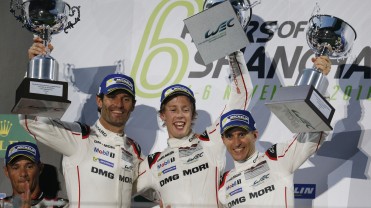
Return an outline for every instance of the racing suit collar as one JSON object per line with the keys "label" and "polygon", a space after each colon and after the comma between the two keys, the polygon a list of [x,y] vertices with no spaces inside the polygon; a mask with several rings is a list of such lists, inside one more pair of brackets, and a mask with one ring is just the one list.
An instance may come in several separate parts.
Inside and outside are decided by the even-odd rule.
{"label": "racing suit collar", "polygon": [[238,169],[243,169],[246,165],[249,166],[255,163],[256,163],[256,161],[259,155],[259,152],[257,151],[255,151],[253,155],[250,156],[247,160],[239,161],[234,161],[235,169],[240,170]]}
{"label": "racing suit collar", "polygon": [[191,143],[193,143],[197,142],[197,139],[194,138],[196,137],[195,133],[191,132],[189,135],[179,139],[180,138],[168,138],[167,142],[169,147],[173,148],[174,147],[182,147],[187,146]]}
{"label": "racing suit collar", "polygon": [[123,131],[121,134],[110,131],[103,127],[103,126],[98,119],[94,126],[95,128],[96,133],[100,136],[105,138],[106,141],[105,142],[115,146],[119,146],[123,145],[125,140],[126,136]]}

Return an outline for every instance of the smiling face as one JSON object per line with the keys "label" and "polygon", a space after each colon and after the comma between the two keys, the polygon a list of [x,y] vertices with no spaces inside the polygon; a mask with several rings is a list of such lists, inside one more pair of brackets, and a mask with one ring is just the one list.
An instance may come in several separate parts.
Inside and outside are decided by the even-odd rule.
{"label": "smiling face", "polygon": [[8,164],[4,168],[5,175],[9,178],[13,189],[13,195],[19,195],[26,192],[27,187],[30,187],[31,196],[35,196],[40,193],[39,182],[39,177],[41,173],[43,167],[41,163],[37,164],[24,156],[19,156],[12,161]]}
{"label": "smiling face", "polygon": [[135,102],[134,98],[123,90],[117,90],[107,95],[104,95],[102,99],[99,95],[96,99],[98,107],[101,111],[100,121],[103,126],[107,129],[113,132],[118,133],[122,133],[124,129],[126,123],[129,118],[132,111],[134,110]]}
{"label": "smiling face", "polygon": [[193,104],[188,97],[183,95],[179,95],[174,97],[167,101],[161,110],[160,117],[165,124],[170,138],[176,138],[180,139],[190,134],[192,130],[191,130],[194,113],[195,109]]}
{"label": "smiling face", "polygon": [[255,144],[257,140],[258,134],[257,130],[253,131],[248,131],[242,128],[238,127],[234,127],[226,131],[222,136],[223,141],[228,151],[232,157],[235,161],[243,161],[247,159],[254,154],[255,150]]}

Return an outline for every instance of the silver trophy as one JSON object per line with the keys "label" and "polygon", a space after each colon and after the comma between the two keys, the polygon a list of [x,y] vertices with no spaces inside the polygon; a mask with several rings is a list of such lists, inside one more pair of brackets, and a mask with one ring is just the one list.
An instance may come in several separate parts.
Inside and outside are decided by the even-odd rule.
{"label": "silver trophy", "polygon": [[[260,3],[260,0],[259,1],[255,1],[251,4],[249,0],[229,0],[233,8],[241,25],[246,33],[247,27],[251,19],[252,13],[252,9],[256,4]],[[205,0],[203,7],[204,10],[211,8],[215,6],[228,0]]]}
{"label": "silver trophy", "polygon": [[[294,133],[303,132],[312,132],[333,130],[330,124],[335,110],[323,96],[326,92],[328,85],[328,80],[316,67],[304,69],[295,84],[295,86],[289,87],[281,87],[276,93],[274,99],[266,104],[275,115]],[[320,15],[318,14],[311,17],[309,21],[306,36],[308,44],[317,57],[324,55],[333,58],[344,58],[349,53],[356,38],[356,31],[346,22],[336,17],[328,15]]]}
{"label": "silver trophy", "polygon": [[185,19],[184,22],[200,55],[204,65],[206,65],[218,59],[223,58],[244,47],[249,43],[248,37],[246,35],[246,31],[251,18],[252,11],[252,7],[256,5],[260,0],[258,0],[251,5],[249,0],[204,0],[203,11]]}
{"label": "silver trophy", "polygon": [[[58,73],[59,75],[58,63],[51,55],[47,47],[51,40],[52,35],[60,33],[62,31],[68,34],[67,30],[72,28],[80,19],[80,7],[71,6],[61,0],[10,0],[10,11],[18,21],[22,23],[25,28],[42,39],[47,51],[46,55],[39,55],[35,57],[30,61],[26,76],[16,91],[16,101],[11,113],[43,116],[57,118],[61,118],[71,102],[68,99],[68,83],[64,82],[58,81]],[[67,20],[73,17],[75,17],[73,23]]]}

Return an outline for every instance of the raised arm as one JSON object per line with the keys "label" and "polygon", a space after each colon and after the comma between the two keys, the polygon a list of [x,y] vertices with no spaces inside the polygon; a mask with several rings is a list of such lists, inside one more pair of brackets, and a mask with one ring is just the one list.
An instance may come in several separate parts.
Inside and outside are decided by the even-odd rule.
{"label": "raised arm", "polygon": [[[56,151],[63,154],[67,156],[71,156],[79,151],[79,145],[83,138],[83,126],[76,123],[63,122],[59,120],[48,118],[23,115],[19,115],[20,123],[27,132],[36,140],[50,147]],[[89,131],[87,126],[85,131]]]}
{"label": "raised arm", "polygon": [[[285,145],[275,145],[271,148],[277,148],[277,159],[281,161],[283,165],[290,171],[293,172],[297,169],[312,155],[318,150],[324,141],[328,134],[329,133],[323,132],[311,132],[307,133],[303,132],[296,135],[293,140]],[[313,61],[315,67],[319,70],[325,75],[329,74],[331,67],[331,63],[330,59],[326,56],[322,56],[318,57],[312,58],[312,63]],[[269,149],[267,152],[269,156]]]}
{"label": "raised arm", "polygon": [[231,80],[229,84],[230,88],[230,95],[228,101],[225,106],[220,113],[218,117],[214,122],[207,130],[209,136],[216,138],[217,140],[221,142],[221,137],[219,129],[220,116],[224,113],[229,111],[233,109],[240,109],[244,110],[248,107],[250,100],[250,95],[253,89],[251,78],[245,63],[244,54],[240,51],[236,51],[228,56],[229,65],[230,73]]}
{"label": "raised arm", "polygon": [[244,54],[240,51],[236,51],[228,56],[229,63],[230,67],[230,72],[231,80],[230,84],[231,90],[230,96],[224,112],[234,109],[243,109],[243,110],[247,109],[248,105],[250,101],[250,93],[252,92],[253,88],[250,75],[246,66],[246,62],[244,58]]}

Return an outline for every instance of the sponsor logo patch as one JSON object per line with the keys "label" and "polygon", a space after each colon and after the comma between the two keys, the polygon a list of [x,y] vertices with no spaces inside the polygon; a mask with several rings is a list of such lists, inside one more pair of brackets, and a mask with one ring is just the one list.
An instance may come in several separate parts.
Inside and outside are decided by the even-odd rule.
{"label": "sponsor logo patch", "polygon": [[108,161],[100,158],[94,157],[93,156],[93,161],[98,162],[101,164],[111,167],[114,167],[114,163]]}
{"label": "sponsor logo patch", "polygon": [[316,191],[316,184],[294,184],[294,197],[298,199],[315,199]]}
{"label": "sponsor logo patch", "polygon": [[269,167],[266,161],[263,161],[257,164],[257,165],[246,170],[245,169],[244,175],[246,180],[248,180],[256,177],[268,171],[269,171]]}
{"label": "sponsor logo patch", "polygon": [[158,173],[158,176],[162,176],[160,175],[165,174],[174,170],[176,170],[176,166],[172,166],[172,167],[167,168],[163,170]]}

